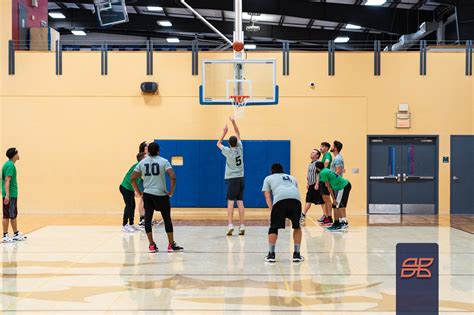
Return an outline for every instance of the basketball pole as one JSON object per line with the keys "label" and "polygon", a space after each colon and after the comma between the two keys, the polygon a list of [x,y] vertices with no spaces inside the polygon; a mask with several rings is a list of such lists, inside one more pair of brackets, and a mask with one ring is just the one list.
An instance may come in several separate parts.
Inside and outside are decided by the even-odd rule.
{"label": "basketball pole", "polygon": [[[234,43],[239,42],[244,44],[243,21],[243,17],[242,0],[234,0],[234,12],[235,16],[234,23]],[[243,79],[243,63],[234,63],[234,80],[240,80],[234,83],[234,95],[244,95],[243,88],[244,84],[241,80]],[[244,49],[241,52],[234,51],[234,59],[243,60],[245,52]]]}
{"label": "basketball pole", "polygon": [[[231,45],[236,42],[244,43],[243,20],[243,13],[242,0],[234,0],[234,12],[235,16],[234,20],[234,27],[233,42],[231,41],[200,14],[195,10],[184,0],[180,0],[180,2],[211,29]],[[234,78],[233,95],[237,96],[241,95],[245,95],[244,86],[244,82],[243,63],[234,63]],[[234,60],[245,60],[245,48],[241,52],[234,51]]]}

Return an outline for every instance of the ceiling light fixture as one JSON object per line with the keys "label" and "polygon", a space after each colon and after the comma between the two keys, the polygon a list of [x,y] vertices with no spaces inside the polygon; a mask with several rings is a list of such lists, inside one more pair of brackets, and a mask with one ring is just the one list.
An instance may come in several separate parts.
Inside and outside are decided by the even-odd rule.
{"label": "ceiling light fixture", "polygon": [[59,12],[49,12],[48,14],[51,18],[56,19],[65,19],[66,17],[63,13]]}
{"label": "ceiling light fixture", "polygon": [[361,26],[357,25],[349,24],[347,24],[345,28],[348,29],[352,29],[356,30],[361,29]]}
{"label": "ceiling light fixture", "polygon": [[162,7],[154,6],[147,6],[147,9],[148,11],[159,12],[163,11],[163,8]]}
{"label": "ceiling light fixture", "polygon": [[173,37],[168,38],[166,39],[168,43],[178,43],[180,42],[179,38]]}
{"label": "ceiling light fixture", "polygon": [[365,5],[370,6],[380,6],[386,3],[386,0],[367,0],[367,3],[366,1]]}
{"label": "ceiling light fixture", "polygon": [[346,43],[351,39],[348,37],[338,37],[333,41],[336,43]]}
{"label": "ceiling light fixture", "polygon": [[82,30],[72,30],[71,33],[76,36],[86,36],[86,32]]}
{"label": "ceiling light fixture", "polygon": [[173,24],[169,21],[157,21],[157,22],[160,26],[167,27],[171,27],[172,25]]}

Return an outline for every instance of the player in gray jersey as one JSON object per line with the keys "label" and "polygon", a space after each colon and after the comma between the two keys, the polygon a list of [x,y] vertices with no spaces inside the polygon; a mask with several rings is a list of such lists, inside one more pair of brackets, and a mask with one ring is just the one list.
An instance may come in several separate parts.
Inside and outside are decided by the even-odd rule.
{"label": "player in gray jersey", "polygon": [[243,146],[241,141],[240,132],[233,116],[230,117],[236,135],[229,138],[229,147],[224,146],[222,142],[228,131],[227,123],[225,126],[221,138],[218,140],[217,145],[226,159],[225,174],[225,178],[227,185],[227,193],[228,225],[226,234],[228,236],[232,235],[234,228],[233,223],[234,203],[236,200],[239,211],[240,226],[239,227],[239,235],[245,235],[245,227],[244,223],[245,210],[243,201],[244,189],[244,165]]}
{"label": "player in gray jersey", "polygon": [[304,261],[304,257],[300,253],[300,249],[302,237],[302,232],[300,227],[301,205],[300,196],[296,179],[292,175],[285,174],[281,164],[277,163],[272,165],[271,170],[272,175],[266,177],[263,184],[262,190],[266,200],[267,205],[271,211],[271,215],[270,226],[268,234],[269,252],[265,259],[266,262],[273,263],[276,261],[275,254],[275,249],[278,236],[278,229],[284,229],[286,218],[290,219],[292,223],[294,244],[293,262],[300,262]]}
{"label": "player in gray jersey", "polygon": [[[169,198],[173,195],[176,185],[176,176],[168,160],[159,156],[159,145],[153,142],[149,144],[148,149],[149,155],[137,165],[131,176],[131,183],[136,193],[141,196],[142,194],[135,180],[142,176],[144,188],[143,196],[145,211],[145,229],[149,242],[149,251],[154,253],[159,251],[153,239],[152,228],[152,224],[153,214],[155,210],[160,211],[162,215],[169,243],[168,248],[168,252],[182,251],[183,248],[175,244],[173,233],[173,226],[170,214],[171,210]],[[170,177],[170,190],[167,192],[165,173]]]}
{"label": "player in gray jersey", "polygon": [[338,175],[343,177],[345,171],[344,160],[341,154],[340,153],[343,147],[342,143],[337,140],[333,142],[333,147],[332,145],[331,152],[332,152],[334,157],[330,169],[332,171]]}

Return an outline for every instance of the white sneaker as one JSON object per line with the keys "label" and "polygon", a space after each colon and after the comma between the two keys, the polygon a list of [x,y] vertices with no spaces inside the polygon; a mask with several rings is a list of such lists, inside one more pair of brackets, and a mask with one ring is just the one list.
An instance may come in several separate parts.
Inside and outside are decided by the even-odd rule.
{"label": "white sneaker", "polygon": [[246,226],[243,225],[239,226],[239,235],[245,235],[245,227]]}
{"label": "white sneaker", "polygon": [[17,234],[13,236],[12,240],[15,241],[25,241],[27,238],[28,237],[24,235],[19,232]]}
{"label": "white sneaker", "polygon": [[305,226],[305,222],[306,216],[302,214],[300,218],[300,224],[303,226]]}
{"label": "white sneaker", "polygon": [[13,240],[7,233],[2,239],[2,243],[9,243],[13,242]]}
{"label": "white sneaker", "polygon": [[132,232],[140,231],[140,228],[136,225],[131,225],[127,226],[132,230]]}
{"label": "white sneaker", "polygon": [[135,231],[128,225],[124,225],[126,226],[122,226],[121,231],[127,233],[132,233]]}
{"label": "white sneaker", "polygon": [[226,234],[227,236],[231,236],[234,230],[234,228],[232,224],[228,225],[228,226]]}

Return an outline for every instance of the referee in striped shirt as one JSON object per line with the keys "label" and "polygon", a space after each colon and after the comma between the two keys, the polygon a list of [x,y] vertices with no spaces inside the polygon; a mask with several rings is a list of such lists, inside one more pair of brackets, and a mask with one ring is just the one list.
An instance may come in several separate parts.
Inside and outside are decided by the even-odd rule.
{"label": "referee in striped shirt", "polygon": [[322,153],[317,149],[313,149],[310,155],[311,161],[308,166],[307,181],[307,188],[306,201],[305,208],[301,215],[300,223],[303,225],[305,224],[306,215],[310,208],[312,204],[318,205],[323,205],[324,203],[322,196],[319,190],[319,181],[316,172],[316,163],[319,159]]}

